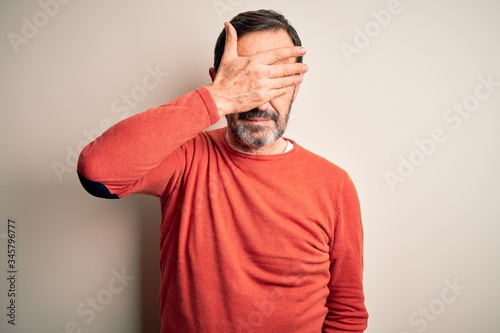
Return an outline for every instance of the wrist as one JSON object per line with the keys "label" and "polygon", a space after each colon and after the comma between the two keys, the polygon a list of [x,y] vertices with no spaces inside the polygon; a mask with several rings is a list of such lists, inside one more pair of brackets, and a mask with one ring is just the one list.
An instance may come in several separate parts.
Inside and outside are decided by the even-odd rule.
{"label": "wrist", "polygon": [[207,86],[206,87],[215,103],[217,107],[220,118],[230,113],[229,111],[228,113],[228,107],[227,98],[224,98],[213,84],[211,84]]}

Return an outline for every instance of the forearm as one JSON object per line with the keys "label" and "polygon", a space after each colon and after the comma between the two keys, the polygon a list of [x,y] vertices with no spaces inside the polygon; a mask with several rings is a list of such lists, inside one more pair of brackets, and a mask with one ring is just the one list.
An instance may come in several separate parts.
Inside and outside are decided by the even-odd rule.
{"label": "forearm", "polygon": [[84,148],[80,155],[77,170],[80,176],[88,180],[102,184],[108,187],[125,187],[135,182],[161,163],[167,157],[184,143],[191,139],[219,119],[217,108],[207,89],[202,87],[183,96],[165,105],[137,114],[114,125],[99,137]]}

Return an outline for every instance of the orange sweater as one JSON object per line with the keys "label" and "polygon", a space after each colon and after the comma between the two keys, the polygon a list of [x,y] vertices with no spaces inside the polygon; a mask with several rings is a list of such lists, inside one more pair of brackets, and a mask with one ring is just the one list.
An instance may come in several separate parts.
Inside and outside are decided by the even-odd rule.
{"label": "orange sweater", "polygon": [[229,147],[224,136],[224,129],[201,132],[219,119],[217,108],[207,89],[202,87],[160,107],[136,115],[120,122],[112,127],[83,150],[78,163],[78,172],[83,185],[92,194],[103,197],[122,197],[134,193],[151,194],[160,198],[162,216],[160,261],[161,273],[160,301],[162,332],[260,332],[298,332],[364,332],[367,321],[362,284],[363,257],[362,252],[363,235],[358,200],[354,186],[345,171],[294,143],[292,151],[276,155],[251,155],[238,153]]}

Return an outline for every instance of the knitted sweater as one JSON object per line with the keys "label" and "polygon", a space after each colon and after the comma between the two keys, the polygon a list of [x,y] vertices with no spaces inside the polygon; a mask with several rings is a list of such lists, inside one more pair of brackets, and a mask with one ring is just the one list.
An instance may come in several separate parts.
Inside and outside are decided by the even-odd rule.
{"label": "knitted sweater", "polygon": [[321,157],[310,152],[291,140],[294,146],[289,152],[273,155],[252,155],[233,151],[225,139],[225,129],[202,131],[219,120],[217,108],[207,89],[202,87],[167,104],[136,115],[117,123],[83,150],[78,163],[78,173],[83,186],[93,195],[110,198],[120,198],[135,192],[159,196],[162,214],[160,259],[161,281],[159,297],[162,332],[260,332],[284,333],[325,332],[364,332],[367,320],[362,284],[363,254],[362,250],[363,234],[358,200],[355,188],[345,171]]}

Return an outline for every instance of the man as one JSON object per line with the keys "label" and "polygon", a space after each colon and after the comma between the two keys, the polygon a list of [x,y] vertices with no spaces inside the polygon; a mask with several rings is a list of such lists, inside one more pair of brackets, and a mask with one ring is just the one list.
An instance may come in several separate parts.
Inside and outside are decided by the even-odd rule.
{"label": "man", "polygon": [[[340,168],[283,137],[291,107],[308,67],[301,62],[305,51],[295,30],[283,16],[273,11],[261,10],[239,14],[225,26],[216,44],[214,67],[209,70],[213,83],[195,90],[167,104],[130,117],[112,127],[83,150],[78,163],[78,173],[83,186],[93,195],[108,198],[120,198],[133,193],[151,194],[160,198],[162,216],[160,261],[161,281],[159,297],[162,332],[364,332],[367,320],[362,284],[362,227],[356,191],[348,175]],[[207,128],[223,116],[227,118],[227,128],[203,132]]]}

